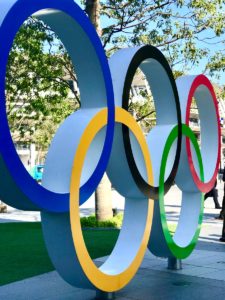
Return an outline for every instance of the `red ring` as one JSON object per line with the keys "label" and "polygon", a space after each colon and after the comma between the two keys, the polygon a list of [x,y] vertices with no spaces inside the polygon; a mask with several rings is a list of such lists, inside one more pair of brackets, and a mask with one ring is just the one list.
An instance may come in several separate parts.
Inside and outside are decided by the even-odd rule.
{"label": "red ring", "polygon": [[[213,187],[215,183],[220,161],[221,136],[221,132],[219,114],[217,99],[212,85],[206,76],[202,75],[198,75],[194,80],[191,86],[190,91],[188,97],[186,113],[186,125],[190,126],[189,125],[190,113],[191,109],[192,97],[193,97],[196,90],[200,85],[204,85],[209,91],[212,97],[215,109],[217,121],[218,135],[218,147],[217,160],[214,173],[211,179],[207,182],[202,182],[199,177],[195,169],[192,156],[191,149],[190,141],[187,137],[186,140],[186,145],[187,155],[191,173],[192,173],[193,179],[196,185],[199,189],[200,191],[205,193],[211,190]],[[203,164],[204,166],[204,161]]]}

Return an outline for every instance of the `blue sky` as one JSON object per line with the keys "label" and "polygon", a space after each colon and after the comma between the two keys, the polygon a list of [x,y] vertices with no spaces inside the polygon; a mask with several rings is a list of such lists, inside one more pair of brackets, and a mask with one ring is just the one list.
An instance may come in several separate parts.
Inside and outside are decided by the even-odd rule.
{"label": "blue sky", "polygon": [[[203,72],[208,61],[208,57],[203,57],[200,62],[199,65],[193,65],[188,71],[189,74],[199,74]],[[213,44],[211,45],[207,44],[207,46],[210,50],[210,53],[213,54],[217,51],[225,49],[225,45],[221,43],[217,43],[219,44]],[[219,79],[214,77],[212,78],[210,78],[209,74],[206,74],[212,81],[219,84],[220,85],[225,85],[225,72],[220,72],[219,76],[221,77]],[[206,38],[211,37],[213,33],[212,32],[211,30],[207,30],[203,32],[200,37],[202,38]],[[102,25],[105,26],[109,24],[109,22],[106,18],[102,18],[101,21]],[[200,47],[204,47],[205,45],[204,43],[198,42],[198,46]],[[76,0],[75,2],[83,8],[80,0]],[[219,42],[221,38],[219,38],[214,41]]]}

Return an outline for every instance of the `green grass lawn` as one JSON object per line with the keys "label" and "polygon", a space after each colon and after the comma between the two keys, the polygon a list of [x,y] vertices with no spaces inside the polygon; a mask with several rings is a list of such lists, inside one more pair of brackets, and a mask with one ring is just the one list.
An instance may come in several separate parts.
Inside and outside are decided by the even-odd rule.
{"label": "green grass lawn", "polygon": [[[44,242],[40,222],[28,223],[4,223],[0,224],[0,285],[2,285],[27,278],[47,272],[51,271],[55,268],[52,265],[47,253]],[[117,239],[120,230],[83,230],[84,238],[90,254],[92,258],[101,257],[110,254]]]}
{"label": "green grass lawn", "polygon": [[[43,237],[41,227],[41,223],[37,222],[28,222],[26,223],[4,223],[0,224],[0,285],[2,285],[27,278],[54,270],[54,269],[48,256]],[[84,230],[83,233],[86,244],[92,258],[102,257],[110,254],[116,242],[120,230]],[[172,235],[175,230],[177,224],[168,224]]]}

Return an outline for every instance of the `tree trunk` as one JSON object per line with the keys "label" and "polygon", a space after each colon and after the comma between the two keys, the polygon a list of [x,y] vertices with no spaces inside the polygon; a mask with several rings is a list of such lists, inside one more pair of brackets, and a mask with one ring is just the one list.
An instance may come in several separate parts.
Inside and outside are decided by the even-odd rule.
{"label": "tree trunk", "polygon": [[0,200],[0,213],[6,213],[7,211],[7,205],[5,204]]}
{"label": "tree trunk", "polygon": [[[111,184],[106,174],[105,173],[95,193],[95,209],[96,217],[98,221],[101,221],[109,219],[113,216],[112,205],[112,199]],[[97,32],[100,38],[102,33],[100,21],[100,8],[101,8],[99,0],[86,0],[85,5],[85,10],[89,17]]]}
{"label": "tree trunk", "polygon": [[99,0],[86,0],[85,6],[85,10],[89,17],[97,32],[99,36],[100,38],[102,34],[102,33],[100,21],[100,11],[101,7],[100,2]]}
{"label": "tree trunk", "polygon": [[105,173],[95,193],[95,212],[97,220],[102,221],[106,220],[112,217],[112,199],[111,184],[106,174],[107,173]]}

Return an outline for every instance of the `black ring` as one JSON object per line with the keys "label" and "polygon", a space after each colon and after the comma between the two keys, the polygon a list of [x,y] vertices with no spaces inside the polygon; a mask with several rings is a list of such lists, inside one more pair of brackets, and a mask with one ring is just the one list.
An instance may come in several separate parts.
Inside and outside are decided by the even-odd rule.
{"label": "black ring", "polygon": [[[148,45],[140,48],[135,54],[129,65],[126,75],[123,91],[122,102],[122,107],[126,110],[128,110],[129,100],[130,91],[133,79],[136,71],[142,62],[148,59],[153,59],[160,63],[166,72],[170,82],[174,96],[177,115],[178,135],[177,142],[177,146],[175,158],[172,169],[165,183],[164,188],[165,193],[169,190],[174,181],[177,172],[180,156],[181,151],[182,133],[182,127],[181,116],[180,103],[176,83],[170,67],[166,59],[162,53],[156,48],[152,46]],[[133,153],[129,134],[129,130],[126,126],[122,125],[123,140],[126,156],[131,173],[135,182],[142,193],[149,198],[157,199],[159,194],[159,188],[149,185],[143,178],[139,171],[135,161]],[[154,99],[154,93],[153,96]]]}

